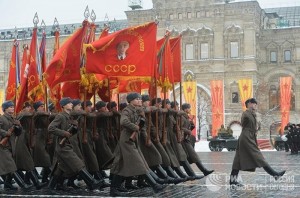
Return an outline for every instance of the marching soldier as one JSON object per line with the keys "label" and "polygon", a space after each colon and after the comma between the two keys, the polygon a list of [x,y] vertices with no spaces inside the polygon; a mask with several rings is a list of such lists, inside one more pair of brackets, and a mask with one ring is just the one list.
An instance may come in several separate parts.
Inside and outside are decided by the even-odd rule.
{"label": "marching soldier", "polygon": [[150,170],[139,147],[139,133],[140,129],[144,127],[143,119],[141,109],[142,104],[140,94],[132,92],[127,95],[127,100],[129,104],[122,112],[121,117],[121,125],[122,129],[120,138],[119,143],[116,148],[115,154],[115,158],[110,172],[114,175],[111,185],[110,196],[121,196],[125,194],[117,190],[121,185],[123,177],[130,177],[135,176],[144,175],[148,183],[151,185],[155,192],[161,191],[164,187],[156,183],[156,182],[149,173]]}
{"label": "marching soldier", "polygon": [[110,117],[108,119],[108,128],[109,132],[108,139],[108,144],[113,154],[119,138],[120,132],[120,117],[121,115],[119,111],[118,113],[117,107],[117,103],[113,101],[108,103],[107,104],[107,109],[114,114]]}
{"label": "marching soldier", "polygon": [[[31,154],[32,144],[32,133],[33,129],[32,122],[33,114],[31,111],[31,106],[27,101],[24,105],[23,109],[19,114],[16,119],[19,120],[22,126],[23,130],[23,132],[18,137],[16,141],[16,153],[15,157],[16,163],[18,169],[18,173],[23,177],[24,176],[24,179],[27,184],[31,184],[30,183],[29,179],[31,179],[36,187],[36,189],[38,189],[42,188],[45,184],[46,183],[40,183],[37,173],[35,169],[35,166],[33,158]],[[23,173],[22,171],[26,171],[25,176]]]}
{"label": "marching soldier", "polygon": [[[195,151],[190,141],[191,129],[191,124],[188,113],[189,114],[191,110],[190,108],[191,108],[190,104],[186,103],[184,104],[182,104],[182,110],[184,111],[182,116],[182,129],[184,134],[184,138],[181,143],[183,147],[186,152],[188,157],[188,161],[190,164],[195,163],[199,169],[203,172],[204,176],[206,176],[215,171],[213,170],[207,170],[203,165],[198,155]],[[187,166],[187,161],[183,162],[182,163],[182,164],[188,174],[189,174],[190,170],[188,164]]]}
{"label": "marching soldier", "polygon": [[108,124],[108,118],[112,116],[113,114],[112,112],[108,112],[107,108],[106,107],[106,103],[102,101],[98,101],[95,106],[97,111],[96,114],[96,126],[97,134],[98,138],[95,140],[95,144],[96,154],[100,170],[104,170],[109,169],[113,160],[113,155],[109,147],[107,142]]}
{"label": "marching soldier", "polygon": [[16,137],[22,133],[22,128],[20,122],[13,117],[14,111],[14,103],[11,101],[5,101],[2,105],[2,109],[5,115],[0,116],[0,142],[1,146],[0,147],[0,154],[1,158],[0,163],[0,174],[4,181],[4,189],[11,190],[18,190],[11,184],[12,177],[22,189],[28,189],[32,186],[28,186],[17,172],[17,168],[13,157],[15,154],[15,141]]}
{"label": "marching soldier", "polygon": [[92,190],[100,186],[101,182],[94,179],[89,173],[86,169],[84,163],[73,150],[73,147],[69,139],[72,135],[77,133],[77,129],[78,123],[72,119],[70,114],[73,106],[71,98],[67,97],[60,100],[60,106],[62,107],[63,111],[57,115],[54,120],[50,123],[48,128],[49,132],[57,136],[56,140],[56,144],[55,153],[56,154],[58,163],[56,165],[53,175],[49,184],[50,189],[54,188],[57,182],[62,176],[71,177],[78,174],[85,182],[90,190]]}
{"label": "marching soldier", "polygon": [[48,180],[48,177],[51,172],[51,161],[49,153],[47,151],[47,145],[49,136],[48,132],[49,118],[49,113],[45,112],[44,103],[40,101],[36,101],[33,105],[35,112],[33,119],[34,128],[32,129],[34,134],[32,143],[33,149],[33,157],[35,165],[35,167],[43,167],[42,174],[42,179],[44,182]]}

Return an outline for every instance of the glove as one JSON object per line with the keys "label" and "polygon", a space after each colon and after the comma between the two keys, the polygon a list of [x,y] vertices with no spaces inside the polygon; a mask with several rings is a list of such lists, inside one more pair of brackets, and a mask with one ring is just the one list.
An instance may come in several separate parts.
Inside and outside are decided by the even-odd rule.
{"label": "glove", "polygon": [[68,131],[64,131],[64,137],[68,138],[72,136],[73,135],[69,132]]}

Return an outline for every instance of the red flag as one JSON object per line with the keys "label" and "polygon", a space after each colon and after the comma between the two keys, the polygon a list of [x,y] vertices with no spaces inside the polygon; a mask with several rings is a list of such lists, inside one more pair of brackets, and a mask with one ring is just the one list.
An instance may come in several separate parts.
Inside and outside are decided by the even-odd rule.
{"label": "red flag", "polygon": [[169,39],[169,35],[167,32],[167,35],[163,38],[157,41],[157,49],[158,53],[157,56],[158,62],[157,60],[158,66],[155,72],[156,76],[156,77],[159,81],[159,84],[157,84],[163,88],[171,89],[172,87],[172,83],[174,82],[173,73],[172,63],[171,56],[171,51]]}
{"label": "red flag", "polygon": [[174,82],[181,82],[181,69],[182,71],[181,62],[181,35],[177,36],[179,37],[172,38],[170,39],[171,53],[171,59],[172,63],[173,71]]}
{"label": "red flag", "polygon": [[46,46],[46,36],[45,32],[43,32],[42,39],[40,45],[39,51],[41,59],[41,73],[42,75],[44,71],[45,73],[46,65],[46,50],[45,52]]}
{"label": "red flag", "polygon": [[99,34],[99,39],[103,38],[104,37],[108,36],[109,32],[109,27],[105,26],[100,35]]}
{"label": "red flag", "polygon": [[19,44],[17,40],[14,40],[12,52],[11,59],[10,63],[8,80],[7,84],[6,95],[6,100],[10,100],[15,101],[16,97],[16,93],[17,87],[19,83],[19,74],[18,72],[20,71],[19,66]]}
{"label": "red flag", "polygon": [[119,83],[119,93],[123,93],[134,92],[141,93],[141,84],[142,84],[140,80],[121,80]]}
{"label": "red flag", "polygon": [[30,47],[30,56],[28,74],[28,98],[33,102],[35,102],[37,100],[42,100],[43,94],[43,89],[41,88],[40,81],[38,73],[38,62],[37,57],[38,59],[37,52],[38,54],[37,47],[37,28],[34,28],[33,30],[33,34]]}
{"label": "red flag", "polygon": [[29,60],[28,49],[28,45],[24,45],[23,48],[23,54],[21,70],[20,81],[20,85],[18,89],[18,95],[16,103],[16,113],[20,112],[22,110],[23,104],[27,101],[29,101],[27,93],[28,93],[28,86],[27,88],[28,83],[27,78],[28,78]]}
{"label": "red flag", "polygon": [[288,124],[290,116],[290,111],[291,93],[292,81],[292,77],[288,76],[290,77],[280,77],[280,101],[281,119],[281,132],[280,130],[281,135],[282,135],[284,131],[284,127]]}
{"label": "red flag", "polygon": [[84,38],[86,34],[88,25],[88,21],[83,21],[83,27],[79,28],[63,45],[58,51],[55,55],[51,61],[44,74],[43,74],[47,84],[51,89],[61,82],[73,81],[80,80],[81,76],[80,74],[81,58],[81,51]]}
{"label": "red flag", "polygon": [[211,89],[211,93],[212,111],[212,136],[215,137],[218,135],[218,130],[224,122],[224,109],[223,98],[224,92],[223,81],[219,80],[211,80],[210,83]]}
{"label": "red flag", "polygon": [[80,83],[78,82],[64,82],[61,88],[62,97],[69,97],[75,99],[80,99]]}
{"label": "red flag", "polygon": [[116,32],[102,38],[90,44],[84,45],[86,53],[86,68],[87,72],[103,74],[109,76],[151,76],[152,74],[153,66],[156,60],[156,37],[157,25],[153,22],[142,25],[128,28]]}
{"label": "red flag", "polygon": [[55,31],[54,33],[55,37],[55,41],[53,53],[53,58],[57,52],[59,48],[59,38],[60,34],[59,31]]}

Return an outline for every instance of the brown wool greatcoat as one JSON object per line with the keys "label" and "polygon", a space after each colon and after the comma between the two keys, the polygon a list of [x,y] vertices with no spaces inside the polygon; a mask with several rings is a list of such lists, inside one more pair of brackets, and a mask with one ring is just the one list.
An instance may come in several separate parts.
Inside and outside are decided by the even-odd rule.
{"label": "brown wool greatcoat", "polygon": [[[152,124],[151,117],[149,120],[150,111],[149,111],[145,108],[143,108],[143,109],[145,113],[145,127],[142,128],[140,134],[140,147],[145,159],[147,162],[149,167],[154,167],[159,165],[162,164],[162,160],[161,156],[159,152],[156,148],[152,142],[150,145],[146,145],[148,127],[150,127],[150,130],[153,130],[153,122]],[[152,132],[149,133],[153,133],[153,131]]]}
{"label": "brown wool greatcoat", "polygon": [[32,118],[33,114],[28,112],[21,112],[17,117],[18,121],[19,119],[23,129],[23,130],[22,134],[17,138],[16,143],[16,150],[15,159],[18,170],[26,171],[30,171],[34,169],[34,163],[29,146],[29,131],[32,127]]}
{"label": "brown wool greatcoat", "polygon": [[188,162],[191,164],[193,163],[200,162],[200,159],[198,155],[194,149],[191,143],[190,138],[191,132],[190,127],[191,125],[188,114],[184,113],[183,112],[182,119],[182,129],[184,134],[184,138],[181,143],[187,155]]}
{"label": "brown wool greatcoat", "polygon": [[[14,141],[15,143],[15,137],[13,134],[9,139],[8,143],[6,145],[2,146],[0,146],[0,154],[1,158],[0,163],[0,175],[5,175],[9,173],[15,172],[17,169],[12,153],[13,153],[15,146]],[[14,118],[8,114],[5,113],[4,115],[0,116],[0,140],[1,140],[6,137],[7,131],[12,127],[14,120]]]}
{"label": "brown wool greatcoat", "polygon": [[263,167],[268,165],[259,149],[256,140],[257,126],[256,113],[250,110],[246,110],[242,115],[241,121],[242,127],[242,131],[238,141],[236,152],[233,163],[232,169],[247,171],[255,171],[255,168],[259,167]]}
{"label": "brown wool greatcoat", "polygon": [[59,144],[64,137],[64,132],[68,130],[69,129],[69,125],[71,121],[71,116],[67,113],[64,111],[58,114],[57,114],[53,121],[50,123],[48,129],[49,133],[53,134],[58,137],[56,139],[55,137],[56,143],[55,152],[57,159],[58,164],[58,168],[62,170],[64,172],[65,176],[71,176],[77,174],[80,170],[84,168],[85,166],[83,162],[73,150],[72,144],[71,144],[69,140],[65,141],[64,145],[59,145]]}
{"label": "brown wool greatcoat", "polygon": [[[84,142],[81,140],[81,146],[83,155],[86,165],[88,171],[93,172],[99,171],[99,167],[96,155],[94,151],[93,131],[96,130],[95,126],[95,122],[96,114],[94,113],[87,113],[86,120],[86,130],[84,135],[85,135],[86,142]],[[84,124],[84,119],[83,117],[80,121],[80,126],[83,130]],[[78,137],[82,140],[82,135]]]}
{"label": "brown wool greatcoat", "polygon": [[[178,142],[177,137],[177,128],[174,127],[173,129],[173,133],[169,133],[170,137],[170,142],[173,149],[179,162],[186,161],[187,161],[187,155],[185,151],[182,146],[181,141],[180,139]],[[179,126],[179,118],[180,116],[176,114],[173,115],[175,119]]]}
{"label": "brown wool greatcoat", "polygon": [[[139,117],[139,113],[136,107],[130,104],[122,111],[120,124],[122,129],[120,137],[119,143],[116,148],[115,154],[115,158],[111,169],[111,173],[122,176],[127,177],[147,174],[150,170],[145,159],[139,147],[139,133],[137,133],[135,142],[130,140],[131,135],[138,130]],[[140,108],[139,111],[143,111]]]}
{"label": "brown wool greatcoat", "polygon": [[33,151],[33,156],[34,162],[36,167],[50,167],[51,165],[50,155],[49,154],[46,147],[47,145],[48,135],[49,115],[47,112],[35,112],[35,114],[33,118],[34,124],[33,130],[34,132],[35,143]]}
{"label": "brown wool greatcoat", "polygon": [[113,154],[107,143],[107,138],[108,128],[107,123],[108,125],[108,117],[111,117],[113,113],[109,112],[97,112],[96,115],[96,122],[97,132],[99,137],[96,141],[95,139],[95,144],[96,154],[99,166],[99,169],[102,170],[110,168],[111,164],[113,160]]}

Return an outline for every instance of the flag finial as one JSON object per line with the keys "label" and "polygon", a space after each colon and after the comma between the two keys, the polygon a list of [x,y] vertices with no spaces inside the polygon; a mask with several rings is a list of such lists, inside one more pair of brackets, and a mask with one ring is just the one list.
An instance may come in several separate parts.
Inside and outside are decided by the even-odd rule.
{"label": "flag finial", "polygon": [[36,12],[33,19],[34,27],[37,27],[37,25],[39,22],[39,20],[37,12]]}
{"label": "flag finial", "polygon": [[96,19],[96,15],[93,9],[90,16],[90,18],[92,21],[94,23]]}
{"label": "flag finial", "polygon": [[43,19],[41,23],[41,27],[43,30],[44,33],[45,31],[46,25]]}
{"label": "flag finial", "polygon": [[55,16],[54,22],[52,28],[53,30],[58,31],[59,31],[59,24],[57,19]]}
{"label": "flag finial", "polygon": [[86,21],[88,19],[90,15],[88,6],[86,6],[86,8],[84,12],[84,15]]}

